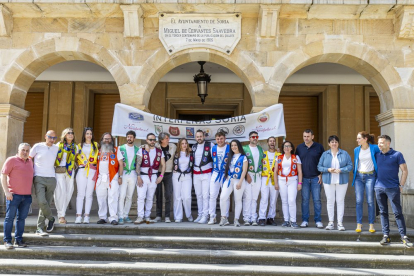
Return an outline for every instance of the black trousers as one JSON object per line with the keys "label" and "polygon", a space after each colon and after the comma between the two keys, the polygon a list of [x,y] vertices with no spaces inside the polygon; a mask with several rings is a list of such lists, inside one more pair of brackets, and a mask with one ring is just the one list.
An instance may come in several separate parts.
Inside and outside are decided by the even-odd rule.
{"label": "black trousers", "polygon": [[165,201],[165,217],[170,217],[171,205],[171,198],[173,194],[172,172],[167,172],[169,173],[164,173],[164,175],[163,179],[161,183],[157,185],[156,192],[155,191],[156,199],[156,216],[158,217],[162,217],[163,202],[162,197],[163,199],[163,186],[165,191],[164,193]]}

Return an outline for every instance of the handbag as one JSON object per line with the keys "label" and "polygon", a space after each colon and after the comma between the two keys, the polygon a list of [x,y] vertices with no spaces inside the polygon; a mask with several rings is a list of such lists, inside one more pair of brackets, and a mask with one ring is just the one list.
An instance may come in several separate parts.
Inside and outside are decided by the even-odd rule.
{"label": "handbag", "polygon": [[66,173],[66,167],[64,166],[57,166],[59,167],[55,167],[55,173],[60,173],[58,174]]}

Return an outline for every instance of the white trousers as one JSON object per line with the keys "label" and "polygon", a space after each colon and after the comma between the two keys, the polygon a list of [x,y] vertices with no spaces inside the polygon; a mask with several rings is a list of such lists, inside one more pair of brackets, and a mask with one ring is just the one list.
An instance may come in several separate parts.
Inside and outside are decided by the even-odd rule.
{"label": "white trousers", "polygon": [[173,173],[172,177],[173,185],[174,207],[174,220],[183,220],[183,206],[184,208],[185,214],[187,218],[191,216],[191,201],[192,179],[191,174],[182,174],[179,181],[180,173]]}
{"label": "white trousers", "polygon": [[96,185],[96,192],[99,209],[98,210],[98,214],[100,219],[107,220],[108,208],[109,210],[109,221],[118,220],[117,212],[119,193],[118,174],[115,175],[111,182],[111,188],[109,185],[109,174],[107,177],[107,181],[103,181],[103,177],[100,173]]}
{"label": "white trousers", "polygon": [[152,205],[153,205],[154,196],[157,186],[156,182],[157,176],[156,174],[153,174],[151,180],[148,175],[141,175],[141,177],[143,181],[143,186],[141,187],[137,186],[137,209],[138,217],[145,218],[149,218],[151,214]]}
{"label": "white trousers", "polygon": [[[270,178],[267,186],[266,184],[267,180],[267,177],[262,177],[261,194],[260,206],[259,211],[259,219],[263,219],[270,218],[274,219],[276,215],[276,208],[277,200],[279,193],[279,191],[274,188],[276,186],[272,185],[272,182]],[[269,205],[269,207],[267,217],[266,216],[266,212]]]}
{"label": "white trousers", "polygon": [[96,170],[89,169],[89,174],[90,175],[86,176],[86,171],[84,168],[80,168],[76,176],[77,191],[76,206],[76,215],[82,215],[83,205],[85,201],[85,210],[84,214],[88,214],[89,216],[93,200],[93,194],[95,186],[95,182],[92,178],[95,176]]}
{"label": "white trousers", "polygon": [[252,222],[257,220],[257,200],[260,192],[261,184],[261,174],[256,174],[256,182],[254,178],[255,173],[249,173],[252,179],[252,183],[246,183],[246,189],[244,190],[243,199],[243,213],[244,221],[247,222]]}
{"label": "white trousers", "polygon": [[198,216],[208,216],[209,210],[209,201],[210,185],[211,173],[205,173],[201,174],[193,174],[193,182],[196,196],[197,200],[198,212]]}
{"label": "white trousers", "polygon": [[329,220],[330,222],[334,222],[334,216],[335,202],[336,200],[337,208],[337,218],[338,224],[342,224],[343,220],[344,212],[344,208],[345,204],[344,203],[347,190],[348,184],[325,184],[324,182],[324,188],[327,199],[327,209]]}
{"label": "white trousers", "polygon": [[72,196],[74,189],[74,178],[70,177],[67,173],[58,173],[60,174],[56,174],[56,188],[54,192],[54,200],[58,215],[58,218],[67,216],[66,215],[66,210],[72,197]]}
{"label": "white trousers", "polygon": [[[217,172],[213,172],[210,180],[209,205],[209,212],[210,218],[215,217],[216,217],[216,211],[217,201],[218,195],[223,184],[219,181],[215,182],[216,179],[218,174]],[[224,216],[229,217],[229,209],[228,208]],[[229,208],[230,206],[230,198],[229,196],[228,203]],[[224,213],[220,214],[224,215]]]}
{"label": "white trousers", "polygon": [[288,181],[286,183],[286,177],[279,177],[278,180],[279,190],[282,202],[282,207],[284,219],[284,221],[296,222],[296,200],[297,194],[298,178],[296,177],[288,177]]}
{"label": "white trousers", "polygon": [[131,171],[128,175],[124,170],[122,181],[122,185],[120,185],[119,190],[118,210],[118,214],[119,218],[127,218],[132,204],[132,198],[137,182],[137,175],[135,171]]}
{"label": "white trousers", "polygon": [[229,209],[230,205],[230,196],[233,191],[234,191],[235,210],[234,214],[234,218],[238,220],[240,216],[242,209],[243,204],[242,203],[243,194],[248,184],[245,180],[242,181],[242,185],[240,189],[236,189],[236,185],[238,184],[239,180],[240,179],[232,179],[230,183],[230,185],[228,185],[228,181],[229,177],[224,183],[222,189],[222,191],[220,197],[220,207],[221,213],[222,215],[226,213]]}

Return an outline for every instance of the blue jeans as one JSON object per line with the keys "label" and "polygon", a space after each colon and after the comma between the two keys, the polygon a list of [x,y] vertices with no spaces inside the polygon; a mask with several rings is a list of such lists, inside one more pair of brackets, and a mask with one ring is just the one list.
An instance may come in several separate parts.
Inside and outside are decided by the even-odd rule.
{"label": "blue jeans", "polygon": [[395,216],[396,221],[400,235],[403,237],[406,235],[406,227],[401,205],[400,202],[400,187],[394,188],[375,188],[376,197],[378,205],[380,210],[382,229],[383,235],[389,235],[390,230],[389,229],[389,221],[388,206],[387,199],[389,199],[391,204],[392,209]]}
{"label": "blue jeans", "polygon": [[357,223],[362,224],[363,211],[364,199],[364,190],[366,193],[366,198],[368,206],[368,218],[369,224],[374,224],[375,220],[375,214],[374,191],[374,187],[376,179],[376,173],[368,174],[362,174],[357,172],[355,183],[356,205],[356,213]]}
{"label": "blue jeans", "polygon": [[32,195],[21,195],[13,194],[13,200],[6,200],[6,216],[4,222],[4,242],[11,242],[12,240],[11,234],[13,226],[13,222],[17,214],[16,222],[15,227],[15,241],[22,241],[23,234],[25,225],[25,220],[27,217],[32,200]]}
{"label": "blue jeans", "polygon": [[321,186],[318,182],[319,180],[318,176],[313,178],[303,178],[302,188],[301,192],[302,198],[302,221],[306,221],[309,222],[309,207],[310,195],[312,192],[312,196],[314,205],[314,222],[321,222],[321,210],[322,206],[321,201]]}

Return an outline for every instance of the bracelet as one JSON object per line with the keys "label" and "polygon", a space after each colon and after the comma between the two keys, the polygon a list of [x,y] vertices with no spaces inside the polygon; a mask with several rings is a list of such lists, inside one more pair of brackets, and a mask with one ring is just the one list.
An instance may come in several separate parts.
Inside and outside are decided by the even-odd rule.
{"label": "bracelet", "polygon": [[160,173],[159,177],[163,177],[162,173],[161,175]]}
{"label": "bracelet", "polygon": [[302,182],[298,182],[298,185],[302,185]]}

